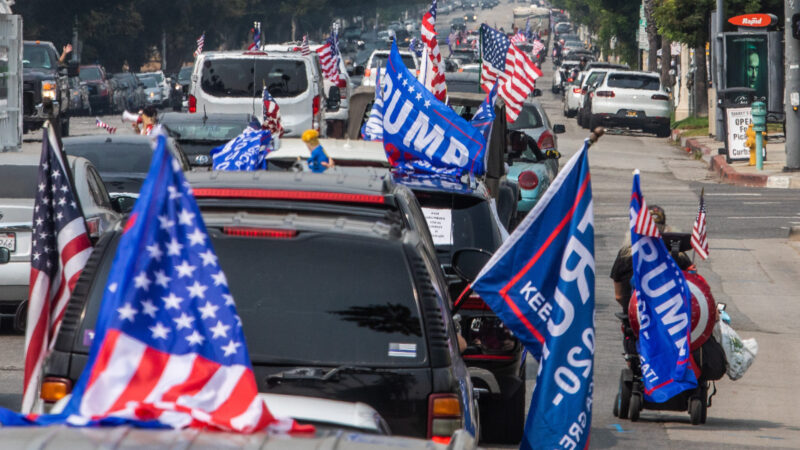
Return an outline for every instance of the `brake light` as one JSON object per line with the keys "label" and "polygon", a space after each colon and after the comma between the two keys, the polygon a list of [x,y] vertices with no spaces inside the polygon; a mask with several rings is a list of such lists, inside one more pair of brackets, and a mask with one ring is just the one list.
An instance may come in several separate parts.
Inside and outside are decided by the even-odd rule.
{"label": "brake light", "polygon": [[458,398],[455,394],[450,393],[446,394],[431,394],[429,397],[428,422],[428,439],[434,439],[449,438],[455,431],[461,428],[463,424],[461,416],[461,405]]}
{"label": "brake light", "polygon": [[370,77],[371,75],[371,70],[372,69],[368,68],[366,69],[365,70],[365,77]]}
{"label": "brake light", "polygon": [[191,113],[196,113],[197,109],[197,100],[195,96],[193,95],[189,95],[188,100],[188,112]]}
{"label": "brake light", "polygon": [[575,80],[571,77],[570,77],[566,80],[569,82],[573,82]]}
{"label": "brake light", "polygon": [[96,217],[95,218],[87,219],[86,222],[90,237],[95,237],[99,235],[100,231],[100,219]]}
{"label": "brake light", "polygon": [[196,198],[223,198],[256,199],[295,200],[340,202],[347,203],[358,203],[385,204],[385,199],[382,195],[359,194],[354,194],[330,192],[299,191],[287,190],[246,189],[215,188],[194,188],[193,193]]}
{"label": "brake light", "polygon": [[72,383],[68,378],[52,377],[46,377],[42,382],[40,390],[40,398],[47,403],[54,403],[64,398],[71,392],[72,387]]}
{"label": "brake light", "polygon": [[542,151],[555,150],[555,141],[552,134],[548,131],[546,131],[541,134],[539,141],[538,140],[537,144]]}
{"label": "brake light", "polygon": [[296,230],[265,229],[259,228],[232,227],[223,227],[223,233],[228,235],[244,237],[275,238],[273,239],[289,239],[294,237],[298,234]]}
{"label": "brake light", "polygon": [[582,89],[580,88],[573,88],[573,93],[577,94],[581,94],[582,93]]}
{"label": "brake light", "polygon": [[652,95],[651,99],[654,100],[668,101],[669,99],[670,98],[666,95],[660,94],[655,94],[653,95]]}
{"label": "brake light", "polygon": [[538,185],[539,181],[538,177],[534,172],[526,170],[526,171],[521,172],[518,178],[518,183],[521,188],[526,190],[530,190],[535,189]]}
{"label": "brake light", "polygon": [[615,97],[615,95],[614,91],[596,91],[596,95],[599,97],[604,97],[611,98]]}
{"label": "brake light", "polygon": [[316,95],[313,99],[312,108],[312,115],[315,116],[319,113],[321,102],[321,97]]}
{"label": "brake light", "polygon": [[491,309],[477,294],[473,293],[464,300],[461,305],[461,309],[468,310],[484,310],[491,311]]}

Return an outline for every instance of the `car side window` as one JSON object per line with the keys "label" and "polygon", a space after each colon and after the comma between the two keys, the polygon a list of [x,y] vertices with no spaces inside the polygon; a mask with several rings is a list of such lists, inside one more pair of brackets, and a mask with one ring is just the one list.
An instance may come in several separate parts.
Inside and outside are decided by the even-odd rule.
{"label": "car side window", "polygon": [[88,165],[87,170],[87,176],[89,188],[92,197],[97,205],[108,209],[112,209],[110,198],[105,186],[94,167]]}

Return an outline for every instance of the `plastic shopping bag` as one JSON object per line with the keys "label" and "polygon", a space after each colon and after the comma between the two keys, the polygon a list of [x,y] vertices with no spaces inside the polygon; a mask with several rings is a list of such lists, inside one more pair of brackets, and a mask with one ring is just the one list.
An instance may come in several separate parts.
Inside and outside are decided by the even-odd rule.
{"label": "plastic shopping bag", "polygon": [[728,363],[727,374],[731,380],[736,380],[742,377],[754,360],[758,350],[758,345],[754,338],[742,340],[731,326],[723,321],[718,321],[714,330],[714,336],[722,346]]}

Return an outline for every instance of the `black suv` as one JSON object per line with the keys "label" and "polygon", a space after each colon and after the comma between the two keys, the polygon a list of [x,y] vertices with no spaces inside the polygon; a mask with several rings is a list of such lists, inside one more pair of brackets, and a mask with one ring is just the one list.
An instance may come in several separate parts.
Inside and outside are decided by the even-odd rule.
{"label": "black suv", "polygon": [[[242,321],[260,392],[318,397],[370,404],[386,419],[393,433],[424,438],[445,438],[461,427],[475,434],[478,426],[470,376],[459,354],[455,324],[450,319],[449,298],[441,271],[419,234],[405,226],[399,216],[390,213],[377,220],[366,216],[306,211],[303,207],[280,209],[270,197],[288,197],[298,204],[307,199],[323,208],[322,197],[327,195],[332,206],[378,203],[385,199],[383,188],[368,188],[366,181],[352,177],[327,189],[279,192],[263,187],[271,174],[250,175],[250,183],[205,180],[202,187],[194,185],[208,231],[235,300]],[[86,362],[97,313],[121,231],[108,232],[97,245],[72,294],[53,353],[47,361],[44,376],[73,383],[78,378]],[[223,194],[238,191],[238,197],[228,196],[221,202],[206,196],[215,190]]]}
{"label": "black suv", "polygon": [[22,95],[23,109],[23,126],[24,132],[33,131],[41,128],[45,121],[50,119],[60,122],[62,136],[69,135],[69,119],[70,99],[69,76],[77,76],[77,66],[73,64],[69,66],[60,66],[58,53],[53,43],[44,41],[23,41],[23,91]]}
{"label": "black suv", "polygon": [[[462,357],[469,367],[474,386],[488,391],[490,395],[481,395],[479,400],[482,420],[481,437],[488,442],[519,444],[524,427],[526,392],[525,382],[526,376],[522,345],[502,323],[480,297],[473,293],[463,298],[459,298],[469,281],[460,277],[453,268],[453,255],[460,249],[478,249],[493,254],[502,244],[506,232],[503,228],[506,224],[494,210],[486,185],[476,181],[472,186],[457,179],[415,175],[395,175],[395,181],[412,189],[428,219],[438,258],[447,275],[451,299],[458,299],[457,314],[461,316],[460,327],[468,346]],[[516,201],[512,194],[511,198],[498,198],[499,209],[503,209],[501,204]]]}

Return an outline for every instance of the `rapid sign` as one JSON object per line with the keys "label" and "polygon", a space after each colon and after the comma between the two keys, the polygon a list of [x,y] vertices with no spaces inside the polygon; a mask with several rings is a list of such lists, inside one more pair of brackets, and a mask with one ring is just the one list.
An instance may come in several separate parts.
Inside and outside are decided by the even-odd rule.
{"label": "rapid sign", "polygon": [[775,22],[774,16],[767,14],[746,14],[733,17],[727,20],[728,22],[735,26],[759,28],[767,27]]}

